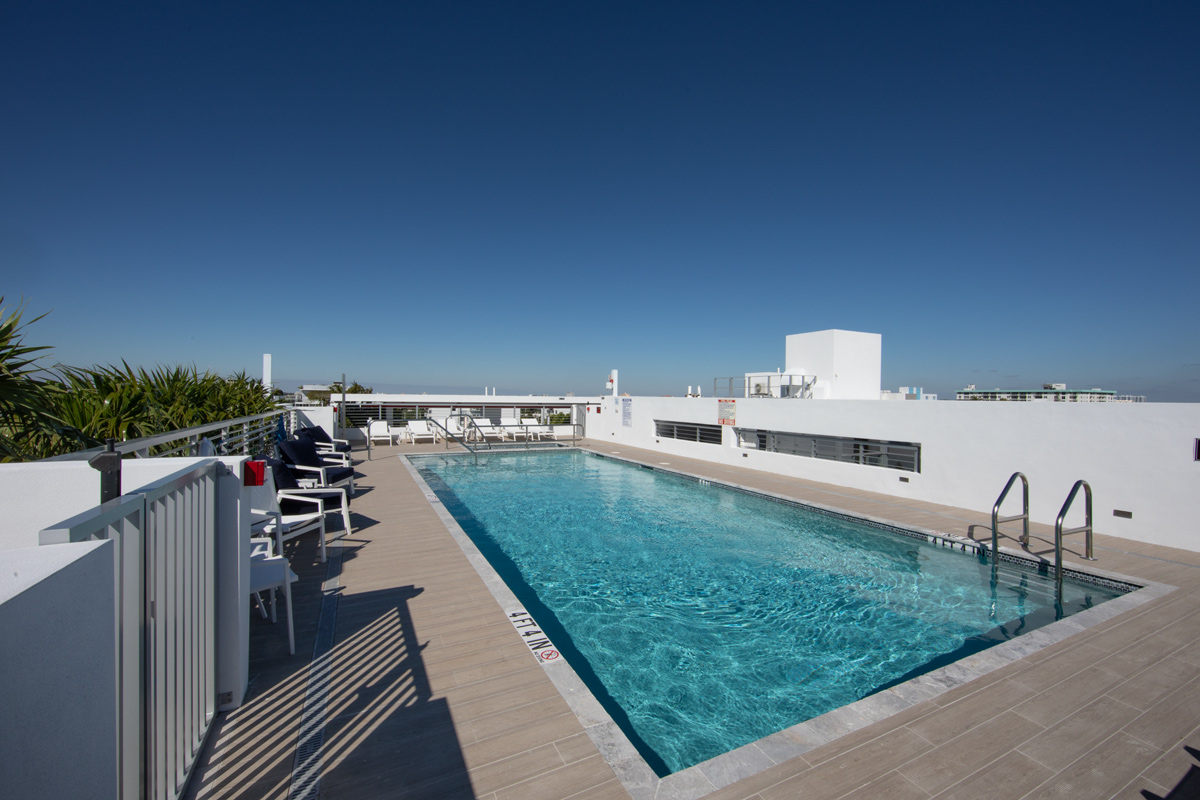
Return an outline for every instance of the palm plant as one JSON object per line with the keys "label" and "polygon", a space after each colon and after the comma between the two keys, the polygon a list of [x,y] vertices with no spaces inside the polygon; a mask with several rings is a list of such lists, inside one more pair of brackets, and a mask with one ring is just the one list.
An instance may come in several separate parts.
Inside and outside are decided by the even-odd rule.
{"label": "palm plant", "polygon": [[24,330],[26,326],[41,319],[43,315],[22,324],[23,306],[7,313],[3,307],[4,297],[0,295],[0,461],[24,460],[40,439],[57,436],[62,426],[61,421],[49,410],[58,393],[43,378],[47,373],[38,363],[49,347],[45,346],[27,346],[24,342]]}

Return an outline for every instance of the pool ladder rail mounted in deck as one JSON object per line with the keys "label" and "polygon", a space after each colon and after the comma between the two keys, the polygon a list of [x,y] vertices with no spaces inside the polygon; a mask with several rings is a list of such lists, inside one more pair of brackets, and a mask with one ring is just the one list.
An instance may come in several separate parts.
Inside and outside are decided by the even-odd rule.
{"label": "pool ladder rail mounted in deck", "polygon": [[[1087,481],[1080,479],[1074,484],[1056,519],[1055,528],[1055,567],[1057,594],[1061,601],[1063,568],[1062,564],[1063,536],[1086,532],[1085,560],[1095,560],[1093,553],[1093,506],[1092,491]],[[1023,533],[1019,540],[1024,545],[1028,545],[1030,540],[1029,496],[1029,482],[1022,472],[1014,472],[994,504],[992,512],[992,561],[994,568],[998,563],[998,529],[1000,524],[1019,520],[1023,521]],[[999,517],[999,509],[1004,500],[1018,478],[1022,481],[1023,490],[1022,514]],[[1081,487],[1085,490],[1085,525],[1067,529],[1063,528],[1064,520]]]}

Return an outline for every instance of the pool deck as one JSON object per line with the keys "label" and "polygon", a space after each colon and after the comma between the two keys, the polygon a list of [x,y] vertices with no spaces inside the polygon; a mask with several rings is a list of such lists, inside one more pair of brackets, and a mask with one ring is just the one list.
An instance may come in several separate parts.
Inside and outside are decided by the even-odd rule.
{"label": "pool deck", "polygon": [[[491,591],[397,454],[445,451],[442,445],[402,445],[355,452],[357,473],[352,532],[331,546],[328,564],[316,561],[315,537],[305,536],[285,545],[300,580],[294,587],[296,656],[288,656],[286,630],[252,617],[250,687],[243,707],[218,717],[187,793],[188,798],[367,798],[596,799],[706,797],[716,799],[953,798],[1166,798],[1200,762],[1200,554],[1097,534],[1094,563],[1080,561],[1082,537],[1068,539],[1067,562],[1179,588],[877,721],[866,719],[848,733],[793,756],[746,767],[743,777],[713,774],[710,783],[643,785],[631,794],[604,757],[559,689],[516,632]],[[857,514],[965,537],[990,540],[989,515],[583,439],[583,447]],[[1030,553],[1052,556],[1052,527],[1034,524]],[[1011,537],[1001,545],[1021,549]]]}

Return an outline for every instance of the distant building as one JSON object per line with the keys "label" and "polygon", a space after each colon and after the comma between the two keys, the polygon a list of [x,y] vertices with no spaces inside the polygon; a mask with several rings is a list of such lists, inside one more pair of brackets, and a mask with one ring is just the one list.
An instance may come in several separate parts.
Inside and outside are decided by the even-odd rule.
{"label": "distant building", "polygon": [[880,399],[885,400],[938,400],[937,393],[928,393],[924,392],[923,387],[907,387],[901,386],[896,393],[889,390],[882,390],[880,394]]}
{"label": "distant building", "polygon": [[331,386],[322,384],[304,384],[299,387],[294,396],[294,402],[301,405],[312,404],[324,404],[330,400]]}
{"label": "distant building", "polygon": [[1065,383],[1047,383],[1039,390],[979,390],[973,383],[956,393],[956,400],[1009,401],[1025,402],[1128,403],[1136,403],[1145,402],[1146,396],[1118,395],[1113,391],[1096,388],[1085,390],[1068,390]]}

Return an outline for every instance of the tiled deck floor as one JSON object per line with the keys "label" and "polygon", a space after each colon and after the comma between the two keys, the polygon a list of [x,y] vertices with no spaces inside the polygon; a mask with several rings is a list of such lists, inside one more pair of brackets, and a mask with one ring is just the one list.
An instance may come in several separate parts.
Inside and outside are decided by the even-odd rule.
{"label": "tiled deck floor", "polygon": [[[250,687],[245,705],[218,719],[188,792],[191,798],[496,798],[629,798],[627,793],[396,456],[439,446],[376,447],[371,462],[360,451],[352,534],[331,551],[332,570],[316,562],[313,536],[295,540],[290,555],[301,578],[295,597],[297,656],[288,657],[284,629],[253,619]],[[1200,748],[1200,554],[1099,535],[1096,539],[1097,568],[1178,586],[1176,591],[949,691],[714,792],[710,798],[915,798],[1150,798],[1167,796],[1198,761],[1184,747]],[[595,442],[583,442],[588,447],[866,515],[962,536],[990,537],[988,515]],[[325,579],[325,620],[334,620],[323,740],[304,765],[319,767],[293,780],[306,689],[313,667]],[[1046,554],[1050,546],[1034,538],[1032,552]],[[1052,529],[1034,525],[1034,537],[1052,535]],[[1070,544],[1077,556],[1083,540],[1077,536]]]}

